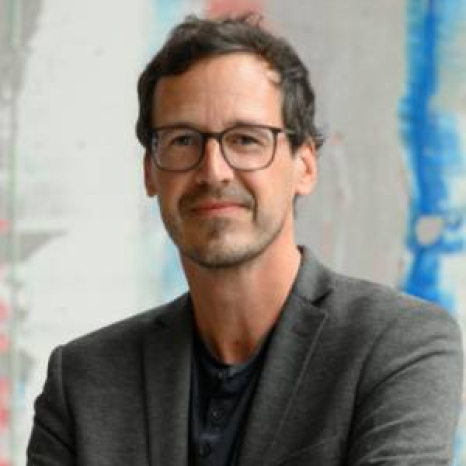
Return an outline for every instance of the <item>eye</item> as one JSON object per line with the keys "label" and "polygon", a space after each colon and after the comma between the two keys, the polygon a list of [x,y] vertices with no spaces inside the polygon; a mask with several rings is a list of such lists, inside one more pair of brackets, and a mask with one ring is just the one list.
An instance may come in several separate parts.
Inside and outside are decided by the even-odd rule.
{"label": "eye", "polygon": [[232,137],[232,143],[240,145],[244,145],[259,144],[259,141],[255,138],[250,135],[244,134],[234,134]]}
{"label": "eye", "polygon": [[225,140],[226,144],[232,147],[241,147],[245,148],[247,147],[261,145],[261,140],[257,135],[250,131],[234,130],[234,131],[227,133]]}
{"label": "eye", "polygon": [[269,144],[269,138],[266,129],[252,126],[250,127],[240,127],[234,128],[225,134],[224,144],[231,150],[239,152],[247,152],[249,153],[261,151],[267,148]]}
{"label": "eye", "polygon": [[199,135],[194,131],[187,128],[170,128],[159,131],[160,146],[162,150],[172,149],[187,148],[193,147],[199,145]]}
{"label": "eye", "polygon": [[190,133],[185,133],[187,134],[182,134],[171,137],[170,140],[169,144],[171,145],[178,146],[190,146],[196,143],[196,139],[197,139],[194,134]]}

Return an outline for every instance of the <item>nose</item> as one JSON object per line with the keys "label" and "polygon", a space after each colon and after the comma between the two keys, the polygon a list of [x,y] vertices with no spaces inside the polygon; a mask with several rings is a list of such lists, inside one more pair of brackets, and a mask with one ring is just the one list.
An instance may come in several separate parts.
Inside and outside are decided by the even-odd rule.
{"label": "nose", "polygon": [[216,185],[217,184],[224,184],[230,181],[234,175],[234,171],[225,159],[221,150],[220,142],[213,137],[208,137],[205,143],[202,161],[196,170],[196,179],[197,183],[202,184]]}

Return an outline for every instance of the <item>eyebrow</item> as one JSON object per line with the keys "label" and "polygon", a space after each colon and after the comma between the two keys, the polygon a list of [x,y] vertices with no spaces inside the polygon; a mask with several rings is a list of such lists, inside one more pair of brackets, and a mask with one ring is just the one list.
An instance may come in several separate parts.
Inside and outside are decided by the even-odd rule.
{"label": "eyebrow", "polygon": [[[171,122],[163,123],[165,124],[155,126],[155,128],[171,127],[172,128],[181,128],[185,127],[201,131],[208,129],[198,125],[192,122],[184,120],[178,120],[180,121]],[[237,126],[264,125],[270,124],[269,122],[265,122],[248,119],[237,119],[229,121],[225,126],[224,129],[232,128]]]}

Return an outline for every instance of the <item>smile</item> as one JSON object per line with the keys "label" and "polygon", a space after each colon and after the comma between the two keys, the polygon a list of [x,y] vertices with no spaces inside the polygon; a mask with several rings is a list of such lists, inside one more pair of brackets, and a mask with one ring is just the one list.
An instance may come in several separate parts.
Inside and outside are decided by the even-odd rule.
{"label": "smile", "polygon": [[211,215],[224,214],[234,213],[234,212],[245,208],[244,205],[240,204],[236,202],[217,202],[214,201],[210,202],[206,202],[193,206],[190,210],[194,213],[198,215],[207,216]]}

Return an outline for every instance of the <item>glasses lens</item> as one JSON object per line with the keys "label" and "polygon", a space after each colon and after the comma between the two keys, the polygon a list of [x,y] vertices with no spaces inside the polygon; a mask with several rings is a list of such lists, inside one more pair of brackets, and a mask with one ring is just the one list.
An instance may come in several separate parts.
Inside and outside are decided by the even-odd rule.
{"label": "glasses lens", "polygon": [[160,167],[170,170],[185,170],[194,166],[198,163],[201,153],[202,147],[201,135],[195,130],[188,128],[167,128],[157,130],[156,135],[156,143],[154,149],[154,154]]}
{"label": "glasses lens", "polygon": [[242,126],[233,128],[224,133],[222,141],[224,152],[230,164],[236,168],[246,170],[252,170],[261,168],[267,165],[273,156],[274,144],[274,134],[270,128],[254,126]]}

